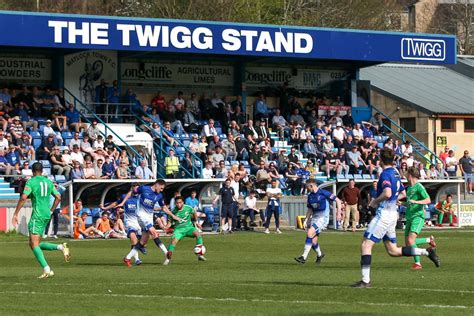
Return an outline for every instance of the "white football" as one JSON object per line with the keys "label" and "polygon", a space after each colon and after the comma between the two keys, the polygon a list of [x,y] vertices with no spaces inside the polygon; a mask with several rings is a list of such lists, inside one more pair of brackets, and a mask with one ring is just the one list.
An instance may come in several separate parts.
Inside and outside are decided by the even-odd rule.
{"label": "white football", "polygon": [[199,245],[194,248],[194,253],[197,255],[204,255],[206,253],[206,249],[204,245]]}

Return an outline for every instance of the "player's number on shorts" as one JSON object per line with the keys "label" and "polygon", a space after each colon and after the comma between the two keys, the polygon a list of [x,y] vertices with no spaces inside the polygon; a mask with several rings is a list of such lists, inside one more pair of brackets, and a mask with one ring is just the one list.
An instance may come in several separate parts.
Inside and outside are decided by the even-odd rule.
{"label": "player's number on shorts", "polygon": [[43,182],[40,182],[41,196],[41,197],[45,197],[47,196],[47,192],[48,186],[47,188],[47,183]]}

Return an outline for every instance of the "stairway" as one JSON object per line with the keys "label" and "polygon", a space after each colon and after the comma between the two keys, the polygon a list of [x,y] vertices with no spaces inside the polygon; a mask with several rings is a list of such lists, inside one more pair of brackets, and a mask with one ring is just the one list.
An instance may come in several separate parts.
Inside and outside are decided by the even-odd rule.
{"label": "stairway", "polygon": [[18,200],[20,196],[19,193],[15,193],[15,189],[10,186],[10,183],[6,182],[4,178],[0,178],[0,200]]}

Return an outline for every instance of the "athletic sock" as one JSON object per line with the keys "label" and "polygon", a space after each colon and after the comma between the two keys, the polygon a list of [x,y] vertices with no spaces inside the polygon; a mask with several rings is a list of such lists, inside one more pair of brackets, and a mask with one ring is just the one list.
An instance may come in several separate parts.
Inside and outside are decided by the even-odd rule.
{"label": "athletic sock", "polygon": [[371,259],[371,255],[362,255],[361,258],[361,265],[362,281],[366,283],[369,283],[370,281],[370,273]]}
{"label": "athletic sock", "polygon": [[156,245],[161,249],[164,254],[166,254],[168,251],[166,247],[160,239],[158,236],[157,238],[153,239]]}
{"label": "athletic sock", "polygon": [[133,256],[134,258],[137,253],[138,255],[138,252],[136,248],[137,247],[133,247],[127,255],[126,254],[126,259],[130,260]]}
{"label": "athletic sock", "polygon": [[48,265],[43,253],[42,249],[38,246],[32,250],[34,255],[36,259],[39,263],[44,270]]}
{"label": "athletic sock", "polygon": [[402,256],[419,256],[423,255],[424,256],[428,256],[428,251],[425,249],[421,248],[403,247],[402,248]]}
{"label": "athletic sock", "polygon": [[196,239],[196,245],[202,245],[203,243],[203,241],[202,236],[198,236]]}
{"label": "athletic sock", "polygon": [[319,243],[314,244],[312,245],[312,249],[316,252],[318,257],[321,256],[321,251],[319,245]]}
{"label": "athletic sock", "polygon": [[[413,258],[415,263],[419,265],[421,265],[420,260],[420,256],[414,256]],[[412,248],[416,248],[417,246],[416,242],[413,246],[412,244]]]}
{"label": "athletic sock", "polygon": [[177,245],[171,244],[170,244],[168,248],[169,251],[172,252],[173,252],[176,246]]}
{"label": "athletic sock", "polygon": [[312,247],[312,238],[308,237],[307,237],[305,242],[304,251],[302,255],[305,260],[306,260]]}
{"label": "athletic sock", "polygon": [[415,243],[417,246],[420,245],[427,243],[431,242],[430,241],[430,238],[428,237],[426,238],[417,238],[415,239]]}
{"label": "athletic sock", "polygon": [[135,262],[139,261],[139,257],[138,252],[133,256]]}
{"label": "athletic sock", "polygon": [[440,212],[438,216],[438,224],[442,224],[443,222],[444,217],[444,213]]}
{"label": "athletic sock", "polygon": [[51,271],[51,269],[48,264],[47,266],[43,268],[43,272],[46,273],[50,273]]}
{"label": "athletic sock", "polygon": [[453,216],[451,213],[449,216],[449,223],[452,224],[453,220]]}
{"label": "athletic sock", "polygon": [[46,250],[50,251],[54,250],[58,250],[58,245],[56,244],[49,243],[45,242],[41,242],[39,245],[39,246],[42,250]]}

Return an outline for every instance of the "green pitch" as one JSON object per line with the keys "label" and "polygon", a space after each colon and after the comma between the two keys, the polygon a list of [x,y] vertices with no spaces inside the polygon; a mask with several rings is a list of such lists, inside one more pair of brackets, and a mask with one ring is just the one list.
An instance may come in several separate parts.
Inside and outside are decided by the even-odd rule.
{"label": "green pitch", "polygon": [[[60,252],[46,252],[47,259],[56,275],[50,280],[36,280],[41,271],[27,245],[25,237],[0,236],[0,308],[2,315],[65,315],[102,315],[106,314],[139,315],[237,314],[242,315],[267,314],[328,314],[419,315],[474,315],[474,231],[435,231],[442,267],[437,270],[427,258],[422,258],[423,271],[410,271],[412,258],[391,258],[385,254],[382,244],[376,247],[372,263],[372,289],[351,289],[348,285],[360,279],[359,262],[359,246],[361,234],[325,232],[321,235],[321,246],[326,256],[321,266],[314,266],[315,253],[311,253],[306,265],[297,264],[292,258],[301,254],[305,236],[303,232],[286,232],[281,235],[267,235],[255,233],[240,233],[222,236],[204,236],[208,261],[199,263],[193,252],[194,239],[184,239],[177,247],[170,266],[162,266],[163,256],[152,243],[148,245],[149,255],[142,256],[143,266],[128,268],[120,262],[129,249],[128,240],[69,241],[73,260],[68,264],[64,262]],[[170,238],[164,238],[167,245]]]}

